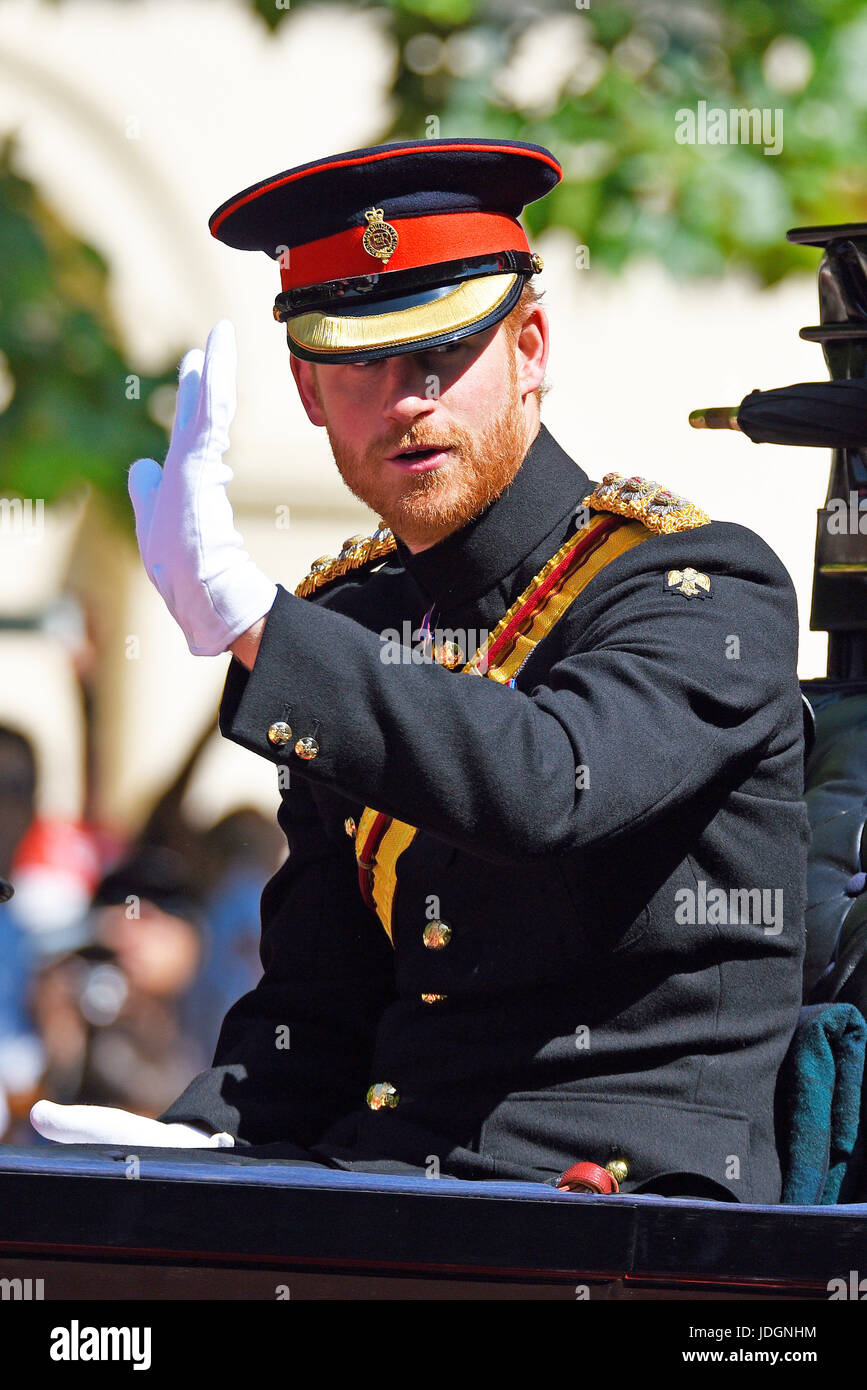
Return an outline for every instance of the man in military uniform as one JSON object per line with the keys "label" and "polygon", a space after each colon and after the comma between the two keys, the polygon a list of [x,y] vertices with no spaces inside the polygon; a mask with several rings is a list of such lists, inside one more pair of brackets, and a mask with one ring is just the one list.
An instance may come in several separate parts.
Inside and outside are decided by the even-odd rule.
{"label": "man in military uniform", "polygon": [[[262,893],[262,982],[227,1013],[213,1062],[138,1142],[227,1145],[347,1168],[437,1169],[459,1177],[556,1180],[578,1163],[577,1184],[596,1191],[654,1191],[773,1203],[781,1193],[773,1092],[800,1006],[806,840],[795,594],[782,564],[751,530],[717,521],[655,481],[609,473],[595,484],[540,425],[539,400],[548,348],[547,320],[529,283],[541,267],[517,219],[522,207],[555,185],[560,168],[547,150],[513,141],[446,140],[378,146],[281,173],[233,197],[211,217],[213,235],[234,247],[263,250],[282,264],[275,315],[286,327],[296,385],[312,423],[326,428],[344,481],[382,518],[375,532],[318,561],[294,594],[264,577],[240,546],[225,489],[232,473],[222,461],[234,406],[233,338],[226,323],[182,363],[175,430],[165,467],[139,460],[129,477],[144,565],[197,654],[233,653],[220,712],[222,734],[278,765],[288,858]],[[51,1138],[128,1138],[122,1123],[40,1104],[33,1120]]]}

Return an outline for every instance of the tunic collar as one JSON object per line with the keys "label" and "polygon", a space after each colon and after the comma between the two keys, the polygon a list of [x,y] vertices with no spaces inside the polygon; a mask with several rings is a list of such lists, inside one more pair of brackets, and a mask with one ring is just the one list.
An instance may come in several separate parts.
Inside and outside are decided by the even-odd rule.
{"label": "tunic collar", "polygon": [[442,609],[478,600],[514,572],[578,507],[590,488],[588,477],[542,425],[512,482],[478,517],[426,550],[414,555],[400,539],[396,538],[397,557],[428,599],[436,599]]}

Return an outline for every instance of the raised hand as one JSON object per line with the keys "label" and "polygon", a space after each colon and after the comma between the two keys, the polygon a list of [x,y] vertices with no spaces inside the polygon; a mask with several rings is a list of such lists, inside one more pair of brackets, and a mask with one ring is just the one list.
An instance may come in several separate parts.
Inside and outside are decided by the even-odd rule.
{"label": "raised hand", "polygon": [[176,409],[169,450],[162,468],[154,459],[138,459],[129,470],[128,487],[134,511],[139,548],[146,571],[182,630],[193,655],[218,655],[271,609],[277,588],[253,563],[236,528],[226,489],[234,474],[222,457],[229,445],[229,430],[236,408],[236,347],[233,327],[228,320],[220,320],[210,332],[204,354],[198,348],[187,353],[181,362]]}

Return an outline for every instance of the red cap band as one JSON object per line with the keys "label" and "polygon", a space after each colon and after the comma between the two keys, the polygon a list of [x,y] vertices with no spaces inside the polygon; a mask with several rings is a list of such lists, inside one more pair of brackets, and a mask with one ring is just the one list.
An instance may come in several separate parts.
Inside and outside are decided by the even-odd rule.
{"label": "red cap band", "polygon": [[370,254],[361,243],[368,227],[361,226],[286,250],[279,257],[283,291],[337,279],[411,269],[466,257],[498,253],[509,250],[530,251],[526,235],[517,220],[499,213],[465,212],[432,215],[412,218],[385,218],[397,233],[397,245],[387,264]]}

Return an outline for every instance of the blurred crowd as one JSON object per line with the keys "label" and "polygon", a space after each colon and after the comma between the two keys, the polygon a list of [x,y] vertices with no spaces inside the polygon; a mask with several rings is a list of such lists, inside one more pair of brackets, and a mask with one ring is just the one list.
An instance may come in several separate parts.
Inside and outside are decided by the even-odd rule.
{"label": "blurred crowd", "polygon": [[89,824],[37,818],[37,768],[32,745],[23,732],[0,724],[0,878],[15,889],[12,897],[0,881],[0,1141],[19,1145],[42,1142],[29,1125],[29,1107],[40,1096],[60,1102],[117,1106],[156,1118],[199,1070],[209,1065],[224,1013],[259,980],[259,902],[262,889],[285,855],[285,840],[277,825],[252,808],[235,810],[204,832],[191,827],[181,812],[183,793],[207,737],[202,737],[178,778],[163,794],[140,833],[131,841]]}

